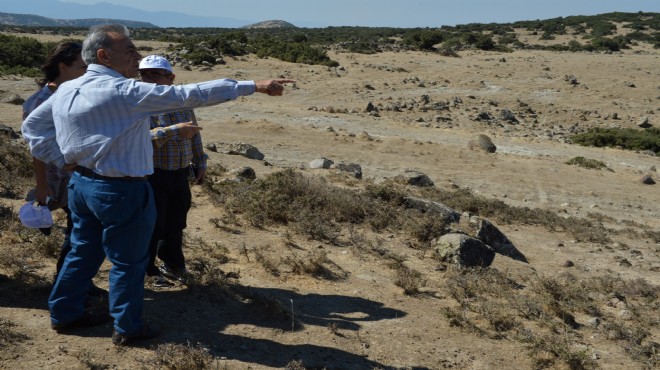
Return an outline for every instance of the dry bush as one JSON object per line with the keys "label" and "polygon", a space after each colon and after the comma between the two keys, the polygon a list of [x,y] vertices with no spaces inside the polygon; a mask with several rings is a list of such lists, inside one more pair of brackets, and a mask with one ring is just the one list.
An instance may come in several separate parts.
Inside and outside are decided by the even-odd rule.
{"label": "dry bush", "polygon": [[29,339],[29,337],[23,334],[17,332],[13,330],[16,325],[10,321],[0,316],[0,349],[8,347],[24,341]]}
{"label": "dry bush", "polygon": [[33,176],[32,159],[27,147],[23,141],[10,139],[8,136],[0,134],[0,196],[9,198],[18,199],[22,198],[29,186],[31,185]]}
{"label": "dry bush", "polygon": [[307,255],[303,257],[297,256],[298,255],[287,256],[282,259],[282,263],[290,267],[292,273],[302,275],[309,275],[317,278],[321,278],[329,280],[339,280],[347,277],[347,273],[343,271],[327,257],[327,252],[318,250],[307,253]]}
{"label": "dry bush", "polygon": [[343,225],[360,224],[367,223],[377,231],[392,224],[392,220],[396,219],[391,205],[360,192],[330,185],[321,177],[306,177],[290,168],[251,183],[211,185],[205,188],[210,193],[224,195],[210,198],[215,202],[224,202],[228,212],[241,214],[252,226],[261,228],[271,224],[292,225],[295,230],[312,239],[337,243],[339,234]]}
{"label": "dry bush", "polygon": [[168,344],[160,344],[156,347],[151,362],[159,369],[163,368],[173,370],[201,370],[210,368],[215,360],[207,348],[203,347],[201,344],[193,345],[189,343],[187,345],[166,343]]}
{"label": "dry bush", "polygon": [[285,370],[306,370],[306,369],[302,360],[293,360],[286,365]]}
{"label": "dry bush", "polygon": [[111,365],[98,363],[95,359],[95,356],[88,350],[84,349],[79,352],[73,354],[73,356],[79,360],[85,369],[96,370],[105,370],[111,368]]}
{"label": "dry bush", "polygon": [[257,263],[258,263],[269,273],[274,276],[280,276],[280,271],[278,267],[279,264],[278,261],[270,257],[267,252],[268,247],[261,247],[263,248],[258,248],[254,250],[255,259]]}
{"label": "dry bush", "polygon": [[[574,351],[575,339],[583,336],[582,331],[592,330],[576,322],[575,313],[579,312],[604,320],[598,328],[608,340],[620,342],[631,358],[646,368],[652,368],[658,364],[658,344],[648,339],[652,328],[658,327],[658,287],[642,279],[626,280],[614,275],[606,275],[581,279],[571,274],[565,273],[554,277],[536,276],[529,281],[524,289],[506,275],[493,269],[450,269],[447,273],[447,284],[450,294],[460,304],[460,311],[448,309],[443,313],[451,325],[463,327],[480,335],[487,334],[494,338],[506,338],[524,342],[530,346],[530,354],[538,368],[554,366],[557,360],[572,369],[589,369],[595,366],[583,351]],[[631,317],[624,322],[600,310],[614,298],[625,303]],[[534,332],[524,327],[537,327],[540,332]]]}
{"label": "dry bush", "polygon": [[416,295],[420,293],[420,288],[425,286],[426,282],[424,281],[423,276],[420,272],[414,269],[409,268],[402,264],[399,264],[399,266],[396,270],[396,277],[394,283],[396,286],[401,287],[406,295]]}
{"label": "dry bush", "polygon": [[594,360],[590,359],[586,351],[574,350],[571,344],[577,339],[566,335],[560,335],[556,333],[552,333],[548,335],[537,335],[528,330],[522,330],[519,336],[520,341],[528,344],[531,358],[533,359],[535,368],[540,369],[554,367],[556,362],[560,361],[573,370],[594,369],[598,367]]}
{"label": "dry bush", "polygon": [[3,232],[11,242],[4,245],[0,250],[0,268],[10,275],[16,283],[27,289],[40,289],[50,285],[51,277],[44,273],[44,269],[48,269],[56,264],[55,260],[59,254],[63,238],[63,233],[55,228],[50,236],[43,235],[38,230],[25,228],[17,222],[11,222],[9,227],[4,228]]}
{"label": "dry bush", "polygon": [[569,165],[576,165],[576,166],[588,169],[595,169],[599,170],[604,168],[609,171],[614,172],[603,162],[598,160],[592,159],[588,159],[584,157],[579,156],[571,159],[565,163]]}
{"label": "dry bush", "polygon": [[209,243],[199,237],[190,238],[186,234],[183,243],[184,248],[201,252],[195,254],[204,256],[209,259],[213,260],[214,263],[221,264],[225,264],[230,261],[229,254],[229,249],[217,242]]}
{"label": "dry bush", "polygon": [[460,212],[468,212],[505,224],[523,224],[540,225],[551,231],[570,233],[578,242],[606,243],[611,241],[609,235],[611,231],[599,223],[592,222],[588,220],[571,217],[565,218],[550,210],[532,209],[524,207],[511,206],[497,199],[490,199],[476,195],[467,189],[462,189],[451,191],[435,188],[425,188],[422,192],[423,196],[431,200],[440,202]]}
{"label": "dry bush", "polygon": [[426,249],[430,248],[430,241],[449,232],[450,228],[446,218],[436,216],[438,215],[421,214],[415,210],[406,210],[401,213],[402,223],[401,228],[409,235],[411,235],[418,243],[417,248],[422,249]]}
{"label": "dry bush", "polygon": [[367,184],[364,191],[349,189],[328,184],[324,178],[316,177],[306,177],[290,168],[250,183],[217,184],[206,188],[214,202],[223,202],[228,213],[239,214],[254,227],[262,228],[270,224],[290,225],[291,229],[313,240],[325,241],[335,245],[341,245],[347,242],[338,240],[344,228],[352,228],[357,225],[368,225],[373,231],[380,232],[389,229],[398,231],[402,230],[416,239],[422,248],[426,246],[430,240],[447,232],[448,226],[443,219],[424,214],[417,210],[403,208],[404,193],[405,189],[395,182],[387,181],[379,185]]}

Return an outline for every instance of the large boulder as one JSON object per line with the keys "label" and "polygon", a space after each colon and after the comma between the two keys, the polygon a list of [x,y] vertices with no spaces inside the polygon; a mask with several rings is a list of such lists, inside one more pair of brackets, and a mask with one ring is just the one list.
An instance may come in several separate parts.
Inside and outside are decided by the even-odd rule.
{"label": "large boulder", "polygon": [[487,267],[491,265],[495,256],[495,252],[480,240],[464,234],[450,233],[437,238],[432,241],[433,248],[436,258],[442,261],[454,264],[460,267]]}
{"label": "large boulder", "polygon": [[262,160],[264,159],[264,155],[255,147],[249,144],[243,143],[233,143],[228,146],[227,154],[240,155],[249,158],[249,159]]}
{"label": "large boulder", "polygon": [[468,148],[472,150],[480,150],[489,153],[495,153],[497,148],[488,135],[480,134],[473,139],[468,142]]}
{"label": "large boulder", "polygon": [[[494,250],[494,252],[511,258],[526,263],[528,262],[526,258],[515,246],[498,228],[488,221],[475,216],[470,217],[462,217],[462,229],[472,236],[480,240]],[[466,219],[468,220],[466,226],[464,220]]]}

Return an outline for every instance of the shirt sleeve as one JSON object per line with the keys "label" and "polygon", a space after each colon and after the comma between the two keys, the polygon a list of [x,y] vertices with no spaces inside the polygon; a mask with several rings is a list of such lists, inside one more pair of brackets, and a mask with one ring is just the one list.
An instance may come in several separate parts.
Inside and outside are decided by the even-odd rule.
{"label": "shirt sleeve", "polygon": [[176,125],[172,125],[164,127],[159,126],[153,124],[153,120],[154,116],[149,118],[151,122],[150,135],[151,139],[153,143],[156,147],[160,147],[164,145],[168,141],[179,137],[179,131]]}
{"label": "shirt sleeve", "polygon": [[256,92],[256,86],[254,81],[238,81],[230,79],[220,79],[205,82],[181,85],[159,85],[135,81],[131,81],[126,87],[127,101],[131,102],[133,111],[142,114],[154,115],[166,112],[178,111],[183,109],[210,106],[233,100],[240,96],[250,95]]}
{"label": "shirt sleeve", "polygon": [[45,163],[52,162],[61,167],[66,164],[64,157],[56,140],[56,134],[54,122],[52,114],[52,107],[53,99],[49,99],[32,111],[24,121],[21,128],[22,133],[29,146],[30,150],[32,156]]}

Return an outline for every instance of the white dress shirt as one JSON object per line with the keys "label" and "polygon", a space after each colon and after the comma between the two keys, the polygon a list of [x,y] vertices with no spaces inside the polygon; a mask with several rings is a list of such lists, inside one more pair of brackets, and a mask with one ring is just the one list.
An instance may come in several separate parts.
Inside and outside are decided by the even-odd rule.
{"label": "white dress shirt", "polygon": [[110,68],[97,64],[91,64],[83,76],[60,85],[56,93],[32,112],[23,122],[22,132],[30,147],[32,155],[43,162],[53,162],[61,167],[66,163],[76,163],[101,175],[112,177],[139,177],[153,173],[153,151],[148,117],[170,111],[214,105],[235,99],[240,96],[253,94],[256,90],[255,82],[223,79],[184,85],[158,85],[127,78]]}

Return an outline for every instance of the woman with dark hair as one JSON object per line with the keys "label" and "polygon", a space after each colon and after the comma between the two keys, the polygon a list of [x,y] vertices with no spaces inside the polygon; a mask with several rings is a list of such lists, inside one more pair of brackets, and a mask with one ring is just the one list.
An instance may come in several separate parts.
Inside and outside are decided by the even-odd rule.
{"label": "woman with dark hair", "polygon": [[[23,120],[27,117],[30,113],[55,93],[60,84],[81,76],[85,73],[87,66],[81,57],[82,44],[74,42],[64,42],[59,44],[50,51],[45,62],[41,67],[43,78],[37,80],[40,90],[28,98],[23,105]],[[67,185],[73,171],[60,167],[52,163],[45,163],[33,157],[33,164],[36,180],[36,187],[29,192],[26,198],[27,201],[36,201],[43,205],[47,205],[51,211],[61,208],[67,215],[67,226],[61,251],[58,261],[56,275],[60,270],[65,257],[70,250],[70,236],[73,225],[70,211],[67,206],[68,198],[68,192]],[[51,228],[44,228],[39,230],[46,235],[50,235]],[[97,295],[102,294],[98,288],[90,290],[91,294]]]}
{"label": "woman with dark hair", "polygon": [[43,86],[49,84],[56,89],[59,84],[66,81],[81,76],[86,70],[86,65],[82,59],[81,55],[82,45],[76,42],[63,42],[54,47],[49,53],[45,62],[40,68],[44,75],[38,82],[39,86]]}

